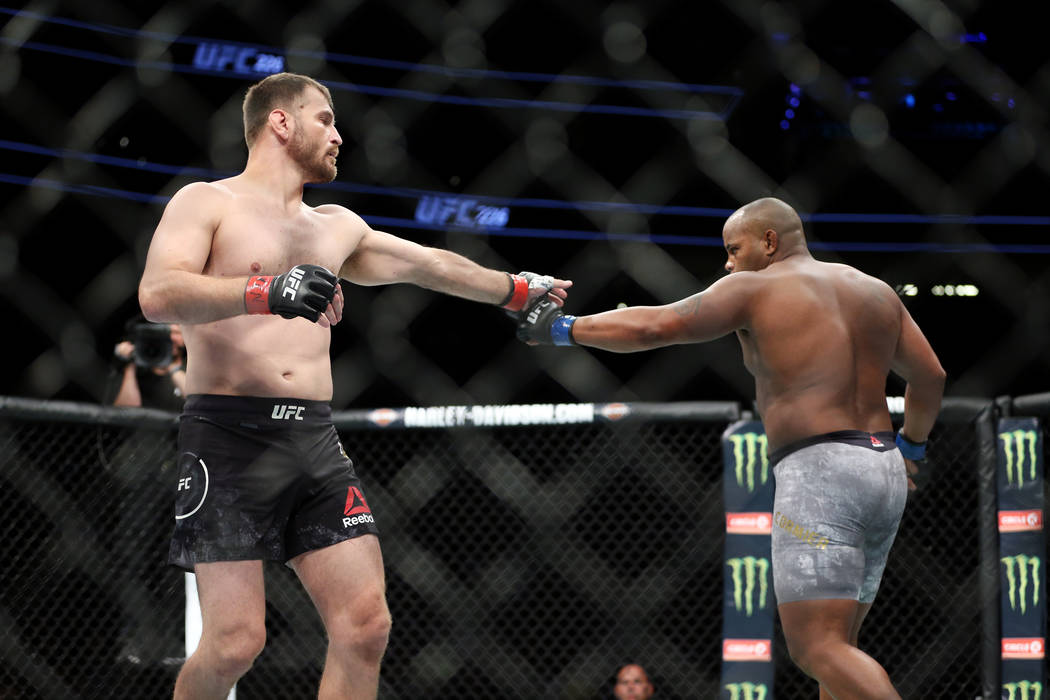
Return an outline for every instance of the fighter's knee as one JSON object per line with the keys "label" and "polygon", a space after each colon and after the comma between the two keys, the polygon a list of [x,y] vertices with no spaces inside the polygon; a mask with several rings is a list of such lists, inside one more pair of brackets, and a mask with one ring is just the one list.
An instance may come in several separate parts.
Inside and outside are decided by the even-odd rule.
{"label": "fighter's knee", "polygon": [[328,632],[330,646],[358,656],[377,661],[383,656],[387,645],[392,622],[388,607],[383,596],[379,595],[375,599],[349,606],[330,621]]}
{"label": "fighter's knee", "polygon": [[789,656],[798,668],[811,677],[819,679],[822,675],[822,670],[830,662],[835,660],[830,656],[837,653],[832,645],[799,641],[786,638]]}
{"label": "fighter's knee", "polygon": [[209,638],[202,640],[202,644],[206,642],[208,650],[218,673],[225,677],[240,677],[250,669],[254,661],[264,648],[266,640],[265,624],[258,625],[245,625],[216,634]]}
{"label": "fighter's knee", "polygon": [[807,647],[797,640],[793,640],[786,635],[785,640],[789,657],[795,665],[806,672],[807,652]]}

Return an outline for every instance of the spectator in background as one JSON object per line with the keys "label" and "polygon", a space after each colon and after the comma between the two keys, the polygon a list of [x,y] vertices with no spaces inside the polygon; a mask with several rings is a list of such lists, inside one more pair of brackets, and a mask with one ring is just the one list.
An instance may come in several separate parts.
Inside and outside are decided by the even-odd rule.
{"label": "spectator in background", "polygon": [[654,688],[648,677],[644,668],[637,664],[627,664],[618,671],[613,690],[614,697],[618,700],[647,700],[653,697]]}
{"label": "spectator in background", "polygon": [[186,352],[179,324],[152,324],[138,317],[130,322],[124,339],[115,346],[114,356],[119,376],[119,385],[112,405],[155,408],[164,410],[181,411],[183,403],[185,378]]}
{"label": "spectator in background", "polygon": [[[119,512],[115,537],[121,542],[118,597],[122,614],[117,655],[118,662],[135,666],[177,668],[184,660],[182,627],[171,624],[180,619],[184,605],[182,577],[156,565],[166,554],[166,542],[170,532],[170,510],[168,485],[174,477],[176,464],[173,458],[144,461],[141,440],[132,436],[110,451],[102,452],[104,463],[127,500]],[[140,315],[127,321],[123,338],[114,348],[115,376],[112,380],[116,388],[112,405],[149,408],[178,412],[183,409],[186,351],[179,325],[153,324]]]}

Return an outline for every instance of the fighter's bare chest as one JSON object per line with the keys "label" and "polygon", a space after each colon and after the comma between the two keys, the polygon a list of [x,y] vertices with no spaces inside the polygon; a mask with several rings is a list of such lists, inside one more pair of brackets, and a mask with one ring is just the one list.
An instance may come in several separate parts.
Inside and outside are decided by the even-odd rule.
{"label": "fighter's bare chest", "polygon": [[211,252],[205,271],[217,275],[280,274],[295,265],[307,263],[321,265],[337,273],[348,255],[347,244],[323,218],[306,215],[287,218],[267,216],[260,214],[237,214],[223,218],[213,234]]}

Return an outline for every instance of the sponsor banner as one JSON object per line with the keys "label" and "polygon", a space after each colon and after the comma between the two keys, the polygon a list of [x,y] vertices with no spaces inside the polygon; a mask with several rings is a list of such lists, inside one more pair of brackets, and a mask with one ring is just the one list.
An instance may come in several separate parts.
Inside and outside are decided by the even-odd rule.
{"label": "sponsor banner", "polygon": [[1043,659],[1045,650],[1045,639],[1041,637],[1037,638],[1008,638],[1004,637],[1001,641],[1001,655],[1003,659]]}
{"label": "sponsor banner", "polygon": [[404,426],[410,428],[439,428],[469,426],[519,426],[593,423],[595,419],[595,405],[590,403],[575,404],[540,404],[408,407],[403,410]]}
{"label": "sponsor banner", "polygon": [[998,452],[998,485],[1000,510],[1019,510],[1042,509],[1042,491],[1044,460],[1041,427],[1037,418],[1004,418],[999,421],[997,434]]}
{"label": "sponsor banner", "polygon": [[610,421],[618,421],[630,415],[631,411],[628,404],[618,402],[599,405],[598,413]]}
{"label": "sponsor banner", "polygon": [[763,683],[757,683],[746,680],[740,680],[740,681],[727,683],[723,684],[720,696],[720,700],[773,700],[768,686]]}
{"label": "sponsor banner", "polygon": [[734,423],[722,437],[725,473],[724,490],[726,512],[772,512],[773,479],[768,459],[767,440],[761,423],[753,421]]}
{"label": "sponsor banner", "polygon": [[1044,690],[1046,683],[1042,660],[1007,660],[1003,662],[1004,666],[1015,666],[1017,671],[1010,674],[1017,680],[1004,681],[1001,686],[1000,700],[1047,700]]}
{"label": "sponsor banner", "polygon": [[[726,603],[726,616],[743,616],[750,619],[760,616],[760,621],[764,623],[764,617],[772,612],[772,570],[769,558],[761,556],[733,556],[726,559],[725,593]],[[758,626],[746,625],[753,630],[764,630],[765,623]],[[741,631],[745,631],[745,624],[734,625]]]}
{"label": "sponsor banner", "polygon": [[1041,539],[1041,533],[1014,533],[1010,538],[1016,541],[1001,544],[999,558],[1001,607],[1003,637],[1045,635],[1045,556],[1027,553],[1035,550],[1031,541]]}
{"label": "sponsor banner", "polygon": [[400,421],[402,417],[401,412],[394,409],[386,408],[379,408],[371,411],[368,415],[368,420],[379,427],[386,427],[396,422]]}
{"label": "sponsor banner", "polygon": [[1019,511],[998,511],[998,528],[999,532],[1012,532],[1039,531],[1043,529],[1043,515],[1042,510],[1023,510]]}
{"label": "sponsor banner", "polygon": [[[371,428],[432,428],[481,427],[588,424],[617,422],[634,416],[637,412],[630,404],[619,402],[612,403],[470,405],[461,405],[391,408],[379,408],[359,413]],[[291,419],[297,417],[282,408],[281,414],[273,417]],[[352,420],[363,420],[355,415]]]}
{"label": "sponsor banner", "polygon": [[722,639],[722,661],[773,661],[773,639]]}
{"label": "sponsor banner", "polygon": [[772,658],[772,639],[724,639],[722,656],[724,661],[770,662]]}
{"label": "sponsor banner", "polygon": [[730,534],[757,535],[771,535],[772,514],[768,512],[760,512],[758,513],[726,513],[726,532]]}
{"label": "sponsor banner", "polygon": [[[490,405],[407,407],[399,409],[379,408],[369,412],[366,418],[374,425],[381,428],[393,426],[412,428],[439,428],[473,426],[515,426],[593,423],[596,415],[595,404],[526,404],[522,405]],[[619,419],[630,413],[627,404],[610,404],[602,406],[600,415],[611,420]]]}
{"label": "sponsor banner", "polygon": [[725,555],[723,569],[723,654],[720,697],[732,700],[772,700],[773,686],[772,644],[775,611],[770,546],[773,521],[773,478],[769,464],[766,438],[762,424],[756,421],[742,421],[729,426],[722,437],[723,461],[723,490],[726,520]]}
{"label": "sponsor banner", "polygon": [[1002,698],[1009,700],[1042,700],[1042,690],[1047,679],[1044,665],[1046,628],[1046,544],[1043,526],[1044,453],[1042,426],[1037,418],[1013,417],[999,419],[997,430],[997,475],[1001,633],[1001,666]]}

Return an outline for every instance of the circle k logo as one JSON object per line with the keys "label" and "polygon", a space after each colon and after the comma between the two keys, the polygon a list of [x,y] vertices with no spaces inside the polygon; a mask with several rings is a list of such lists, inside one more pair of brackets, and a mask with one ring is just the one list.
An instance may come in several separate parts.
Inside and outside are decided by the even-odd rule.
{"label": "circle k logo", "polygon": [[1040,508],[1035,510],[998,511],[998,528],[1000,532],[1009,532],[1038,531],[1043,529],[1043,512]]}

